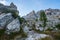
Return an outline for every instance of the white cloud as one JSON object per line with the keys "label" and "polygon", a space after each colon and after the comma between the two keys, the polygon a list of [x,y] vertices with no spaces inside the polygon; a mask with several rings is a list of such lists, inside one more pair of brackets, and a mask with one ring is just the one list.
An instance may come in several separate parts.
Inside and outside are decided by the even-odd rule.
{"label": "white cloud", "polygon": [[0,0],[0,4],[1,3],[5,5],[6,5],[6,0]]}

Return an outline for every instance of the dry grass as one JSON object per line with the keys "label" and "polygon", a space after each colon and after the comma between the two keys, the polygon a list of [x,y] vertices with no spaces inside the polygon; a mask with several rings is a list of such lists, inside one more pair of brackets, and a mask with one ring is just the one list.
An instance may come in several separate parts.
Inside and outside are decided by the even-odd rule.
{"label": "dry grass", "polygon": [[40,40],[53,40],[49,37],[47,37],[39,39]]}

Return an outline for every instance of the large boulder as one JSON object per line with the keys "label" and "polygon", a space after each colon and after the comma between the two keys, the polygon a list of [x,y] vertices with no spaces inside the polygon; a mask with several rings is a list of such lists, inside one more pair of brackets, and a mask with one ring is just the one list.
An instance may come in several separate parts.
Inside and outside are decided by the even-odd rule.
{"label": "large boulder", "polygon": [[0,17],[0,29],[2,29],[6,27],[6,25],[10,23],[11,22],[13,22],[11,21],[15,19],[13,18],[11,13],[7,13],[9,14],[1,14]]}
{"label": "large boulder", "polygon": [[7,32],[8,33],[12,32],[16,32],[20,31],[20,23],[17,17],[16,19],[12,21],[12,22],[7,25],[6,33]]}

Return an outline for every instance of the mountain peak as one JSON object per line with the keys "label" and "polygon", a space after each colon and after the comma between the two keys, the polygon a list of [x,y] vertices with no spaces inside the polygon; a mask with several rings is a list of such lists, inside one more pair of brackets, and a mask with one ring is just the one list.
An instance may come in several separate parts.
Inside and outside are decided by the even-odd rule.
{"label": "mountain peak", "polygon": [[34,9],[33,11],[32,11],[28,14],[26,15],[29,16],[36,14],[35,13]]}
{"label": "mountain peak", "polygon": [[15,3],[11,2],[10,7],[16,8],[17,9],[16,5],[13,4]]}

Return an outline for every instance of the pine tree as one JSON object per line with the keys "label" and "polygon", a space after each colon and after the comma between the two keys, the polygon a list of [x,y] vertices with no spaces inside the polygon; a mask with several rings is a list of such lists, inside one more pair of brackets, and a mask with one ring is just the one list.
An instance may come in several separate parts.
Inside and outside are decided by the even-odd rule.
{"label": "pine tree", "polygon": [[[45,28],[46,26],[47,18],[45,13],[42,9],[40,12],[40,21],[44,22],[43,23],[42,27]],[[44,32],[44,29],[43,30]]]}

